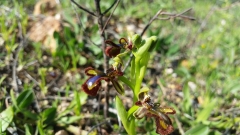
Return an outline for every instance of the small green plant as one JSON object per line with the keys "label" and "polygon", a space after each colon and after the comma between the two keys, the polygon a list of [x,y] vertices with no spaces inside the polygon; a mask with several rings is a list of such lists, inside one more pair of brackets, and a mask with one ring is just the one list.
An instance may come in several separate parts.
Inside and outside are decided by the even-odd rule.
{"label": "small green plant", "polygon": [[[155,118],[157,130],[155,131],[159,134],[169,134],[174,131],[171,120],[167,114],[175,114],[175,110],[171,108],[167,107],[162,107],[157,103],[153,103],[150,96],[148,94],[149,88],[145,87],[141,89],[143,79],[145,75],[150,57],[150,53],[154,48],[158,37],[154,36],[150,37],[143,41],[140,36],[140,35],[135,34],[128,40],[122,37],[119,41],[119,45],[109,40],[104,41],[111,46],[107,47],[105,51],[106,55],[113,58],[113,62],[112,67],[108,69],[106,73],[95,69],[91,67],[85,68],[85,74],[91,77],[85,81],[85,82],[82,86],[82,88],[87,94],[92,96],[96,96],[101,85],[101,80],[104,80],[108,82],[111,81],[117,92],[122,95],[124,94],[124,88],[121,83],[123,83],[128,86],[132,90],[133,94],[133,100],[135,104],[127,111],[124,107],[122,102],[118,96],[116,96],[116,109],[126,131],[130,135],[136,135],[135,118],[140,119],[146,116]],[[131,62],[130,70],[130,79],[124,76],[124,72],[122,71],[123,61],[122,57],[128,54],[128,52],[132,52],[134,56]],[[120,50],[124,50],[122,54]]]}

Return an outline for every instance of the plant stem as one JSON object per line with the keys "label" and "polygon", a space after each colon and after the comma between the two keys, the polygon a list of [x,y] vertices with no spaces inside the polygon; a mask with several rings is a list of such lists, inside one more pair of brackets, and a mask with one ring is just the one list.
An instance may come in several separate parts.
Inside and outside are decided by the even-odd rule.
{"label": "plant stem", "polygon": [[[100,0],[95,0],[96,14],[98,19],[98,23],[99,31],[102,43],[102,50],[103,50],[105,50],[106,46],[105,42],[106,38],[105,35],[105,31],[103,29],[103,16],[101,12],[100,5]],[[109,89],[108,84],[105,88],[104,86],[105,96],[105,102],[106,100],[104,107],[104,115],[106,119],[108,115],[109,101]],[[109,67],[108,63],[109,59],[104,52],[105,51],[103,51],[104,63],[103,62],[104,72],[108,71],[106,70],[110,68]]]}

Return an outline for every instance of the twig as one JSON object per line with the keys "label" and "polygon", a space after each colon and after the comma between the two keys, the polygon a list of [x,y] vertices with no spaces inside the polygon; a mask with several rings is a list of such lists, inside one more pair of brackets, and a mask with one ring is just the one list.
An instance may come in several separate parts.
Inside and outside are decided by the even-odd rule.
{"label": "twig", "polygon": [[151,24],[158,16],[162,11],[163,10],[159,10],[151,19],[148,23],[144,28],[141,34],[142,37],[143,35],[148,28]]}
{"label": "twig", "polygon": [[[34,96],[36,101],[35,102],[36,105],[35,106],[38,113],[42,112],[41,111],[41,110],[36,94],[34,90],[33,92]],[[37,85],[40,86],[40,83],[35,80],[32,76],[25,71],[26,72],[24,72],[26,77],[31,80]]]}
{"label": "twig", "polygon": [[[115,3],[114,1],[113,6],[116,2],[116,5],[108,18],[102,30],[101,35],[103,33],[110,20],[112,16],[120,1],[121,0],[115,0]],[[104,13],[103,12],[103,14],[104,14]]]}
{"label": "twig", "polygon": [[17,96],[19,93],[19,91],[17,81],[17,74],[16,76],[17,72],[17,68],[16,70],[18,58],[19,57],[19,53],[23,47],[24,46],[25,38],[23,35],[22,28],[20,21],[18,23],[19,33],[20,37],[18,38],[20,38],[20,42],[18,47],[15,53],[15,56],[12,67],[12,77],[13,79],[12,84],[13,88],[16,93]]}
{"label": "twig", "polygon": [[[195,20],[195,18],[183,15],[181,15],[191,10],[191,9],[192,8],[188,9],[178,14],[174,14],[165,12],[162,12],[162,10],[160,10],[155,14],[144,28],[141,34],[139,35],[143,36],[143,35],[149,27],[153,21],[157,19],[164,20],[169,20],[169,19],[178,17],[185,18],[191,20]],[[130,60],[128,60],[123,69],[123,73],[129,65],[132,59],[133,56],[132,52],[129,59]],[[172,17],[164,18],[158,18],[159,15],[167,15]]]}
{"label": "twig", "polygon": [[189,45],[194,45],[198,36],[204,29],[206,25],[208,20],[213,13],[214,13],[215,9],[215,5],[213,5],[208,12],[204,19],[201,23],[200,27],[197,32],[193,38],[186,46],[187,47],[191,46]]}
{"label": "twig", "polygon": [[83,7],[77,3],[73,0],[70,1],[74,3],[74,4],[78,6],[78,8],[79,8],[84,11],[88,13],[93,16],[96,16],[94,13]]}
{"label": "twig", "polygon": [[108,119],[92,127],[90,131],[88,131],[87,135],[88,135],[96,128],[106,123],[108,123],[106,124],[110,123],[110,119]]}
{"label": "twig", "polygon": [[108,11],[110,11],[115,4],[116,4],[117,0],[115,0],[111,6],[101,14],[105,15]]}
{"label": "twig", "polygon": [[156,77],[157,81],[157,83],[160,87],[162,91],[164,97],[166,95],[166,91],[167,91],[165,87],[163,85],[158,77]]}
{"label": "twig", "polygon": [[33,61],[32,61],[24,65],[24,69],[26,69],[30,66],[35,64],[39,61],[35,60]]}
{"label": "twig", "polygon": [[181,124],[178,119],[176,115],[174,115],[174,118],[178,127],[180,134],[183,135],[185,134]]}
{"label": "twig", "polygon": [[[74,3],[71,3],[74,11],[77,19],[78,21],[78,23],[83,32],[84,35],[87,35],[87,32],[86,32],[83,24],[77,12],[75,7],[74,6],[73,7]],[[94,45],[99,46],[91,40],[92,39],[88,37],[86,38],[87,42],[89,42]]]}
{"label": "twig", "polygon": [[[74,10],[76,16],[79,24],[80,24],[81,27],[80,28],[82,27],[84,30],[83,26],[83,25],[77,12],[75,6],[73,6],[74,4],[75,3],[71,3]],[[82,31],[84,32],[86,31]]]}
{"label": "twig", "polygon": [[171,17],[163,18],[156,18],[162,20],[167,20],[172,18],[176,18],[179,17],[191,20],[195,20],[196,19],[190,16],[182,15],[185,13],[191,10],[193,8],[190,8],[178,14],[169,13],[165,12],[163,12],[159,15],[167,15]]}
{"label": "twig", "polygon": [[[106,46],[105,41],[106,37],[105,39],[105,31],[102,32],[103,28],[103,18],[102,20],[103,14],[101,13],[100,4],[100,0],[95,0],[95,4],[97,15],[96,13],[98,20],[98,25],[101,39],[102,43],[102,50],[103,50],[105,50]],[[104,107],[104,115],[106,119],[108,115],[109,99],[109,87],[107,82],[107,85],[103,88],[105,92],[105,99],[106,101]],[[104,51],[103,52],[104,61],[103,65],[104,71],[105,73],[109,67],[108,63],[109,59],[104,52]]]}
{"label": "twig", "polygon": [[36,82],[36,79],[35,79],[29,74],[25,71],[25,76],[29,79],[33,81],[36,85],[40,86],[40,84],[37,80]]}
{"label": "twig", "polygon": [[47,97],[39,99],[40,100],[59,100],[72,101],[72,98],[68,97],[63,97],[51,96],[47,96]]}

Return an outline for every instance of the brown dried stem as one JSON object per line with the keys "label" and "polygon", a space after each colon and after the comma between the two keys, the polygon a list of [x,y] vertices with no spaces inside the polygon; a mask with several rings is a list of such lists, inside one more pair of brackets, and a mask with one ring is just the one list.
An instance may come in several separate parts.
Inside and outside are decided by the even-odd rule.
{"label": "brown dried stem", "polygon": [[104,15],[112,9],[113,7],[117,2],[118,1],[120,0],[115,0],[111,6],[106,10],[102,13]]}
{"label": "brown dried stem", "polygon": [[[98,22],[98,24],[101,40],[102,48],[103,49],[101,50],[105,50],[106,46],[105,42],[106,38],[105,39],[105,34],[104,30],[102,33],[103,27],[103,14],[101,12],[100,4],[100,0],[95,0],[96,13],[98,20],[97,18]],[[105,99],[106,101],[104,107],[104,115],[106,119],[108,115],[109,99],[109,89],[108,85],[107,85],[103,88],[105,92]],[[109,59],[105,54],[104,51],[103,51],[104,63],[103,62],[104,72],[106,72],[109,67],[108,63]]]}
{"label": "brown dried stem", "polygon": [[[116,0],[113,5],[116,3],[116,5],[108,18],[102,30],[101,35],[103,33],[110,20],[112,16],[120,1],[121,0]],[[103,12],[103,14],[104,14],[104,13]]]}
{"label": "brown dried stem", "polygon": [[88,13],[93,16],[96,16],[95,13],[94,13],[87,9],[83,7],[77,3],[73,0],[70,1],[72,2],[77,6],[79,6],[77,7],[84,11]]}
{"label": "brown dried stem", "polygon": [[19,55],[19,53],[22,49],[24,47],[25,37],[23,35],[22,26],[19,20],[18,25],[19,33],[20,37],[18,38],[20,38],[20,42],[18,47],[15,53],[15,57],[13,61],[12,70],[12,77],[13,79],[12,84],[13,88],[16,93],[17,96],[19,93],[18,85],[17,80],[17,63]]}

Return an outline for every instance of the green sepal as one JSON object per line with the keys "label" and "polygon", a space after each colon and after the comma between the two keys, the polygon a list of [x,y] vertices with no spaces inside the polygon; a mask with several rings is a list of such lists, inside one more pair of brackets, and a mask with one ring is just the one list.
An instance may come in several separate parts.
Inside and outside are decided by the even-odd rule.
{"label": "green sepal", "polygon": [[142,88],[141,88],[139,93],[138,94],[138,100],[143,100],[146,95],[148,94],[149,90],[149,88],[148,87],[144,87]]}
{"label": "green sepal", "polygon": [[117,92],[121,95],[124,95],[124,89],[122,85],[123,84],[121,84],[117,81],[113,79],[114,80],[111,80],[112,83]]}
{"label": "green sepal", "polygon": [[154,46],[157,40],[157,37],[155,36],[153,36],[151,37],[145,40],[147,41],[142,45],[144,46],[142,46],[138,49],[136,53],[134,53],[135,57],[143,57],[146,52],[148,52],[152,45],[153,46]]}
{"label": "green sepal", "polygon": [[119,80],[121,81],[133,90],[134,90],[134,86],[127,78],[123,76],[119,76],[118,79]]}
{"label": "green sepal", "polygon": [[136,48],[140,48],[141,46],[141,44],[142,40],[140,35],[136,34],[132,36],[132,42],[135,47],[136,45]]}

